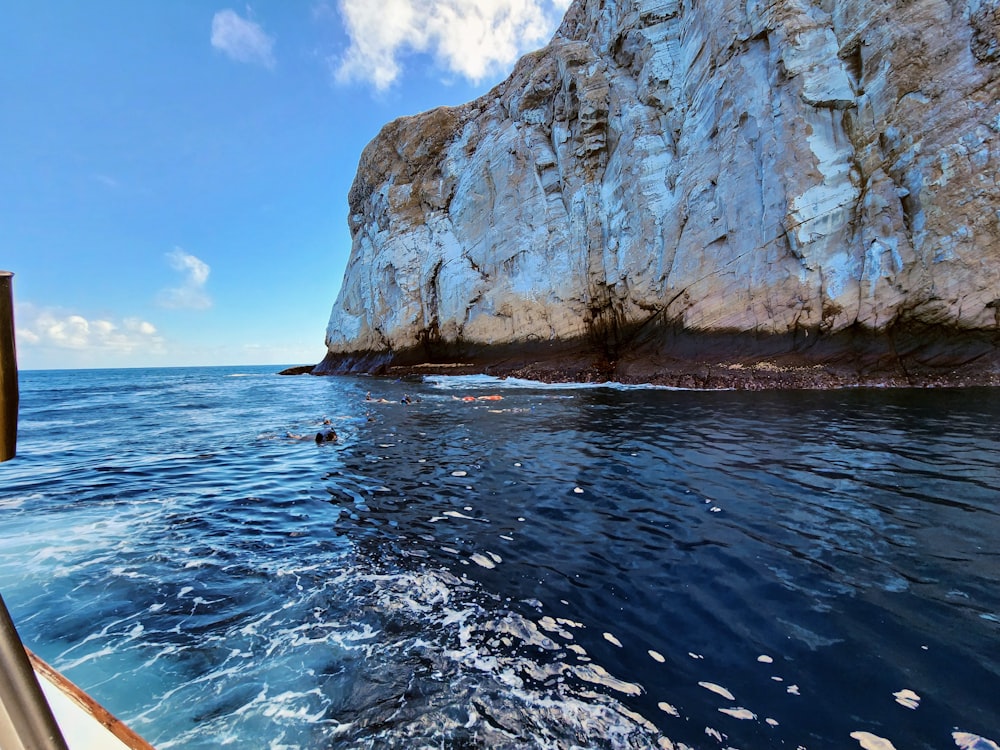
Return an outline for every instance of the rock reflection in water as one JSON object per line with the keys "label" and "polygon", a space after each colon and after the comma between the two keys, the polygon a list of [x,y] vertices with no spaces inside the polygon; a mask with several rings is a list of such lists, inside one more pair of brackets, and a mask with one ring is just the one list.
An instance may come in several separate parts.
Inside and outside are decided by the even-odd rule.
{"label": "rock reflection in water", "polygon": [[[963,504],[995,524],[997,516],[988,482],[998,468],[978,447],[964,453],[976,470],[963,476],[928,476],[927,458],[911,450],[913,435],[944,445],[933,409],[910,421],[905,408],[892,404],[872,416],[867,394],[764,395],[747,411],[744,394],[623,393],[604,390],[571,391],[551,400],[551,391],[511,391],[505,401],[532,412],[531,429],[515,417],[467,404],[458,423],[447,412],[454,380],[424,394],[418,409],[383,411],[370,437],[392,434],[400,449],[381,456],[379,477],[400,497],[391,512],[404,514],[388,532],[382,518],[369,517],[346,532],[363,545],[371,541],[373,558],[418,547],[427,561],[474,580],[486,610],[512,612],[532,625],[526,640],[507,635],[499,644],[534,643],[539,653],[519,667],[524,683],[574,696],[601,695],[634,720],[633,732],[650,731],[644,742],[699,747],[707,735],[732,746],[786,743],[817,747],[816,737],[848,737],[852,712],[879,716],[902,703],[890,679],[904,670],[928,671],[918,663],[933,623],[925,601],[937,602],[947,559],[923,559],[913,539],[927,527],[915,511],[947,514],[946,526],[959,522],[938,502],[938,493],[962,488]],[[969,684],[952,684],[918,720],[901,724],[897,738],[928,743],[928,726],[945,733],[950,709],[991,722],[990,710],[968,694],[967,685],[997,685],[995,652],[984,660],[967,662]],[[857,677],[865,686],[839,687],[847,664],[857,672],[881,663],[885,675]],[[893,623],[893,665],[882,656],[887,640],[872,628],[888,617]],[[698,685],[730,702],[714,705],[697,695]],[[796,430],[775,436],[774,423],[795,419]],[[524,609],[528,600],[542,604],[541,616]],[[581,624],[576,632],[557,624],[568,619]],[[938,644],[944,652],[963,646],[949,640]],[[423,445],[435,446],[435,459],[426,461]],[[962,451],[966,438],[959,430],[954,438]],[[740,706],[733,692],[754,698]]]}

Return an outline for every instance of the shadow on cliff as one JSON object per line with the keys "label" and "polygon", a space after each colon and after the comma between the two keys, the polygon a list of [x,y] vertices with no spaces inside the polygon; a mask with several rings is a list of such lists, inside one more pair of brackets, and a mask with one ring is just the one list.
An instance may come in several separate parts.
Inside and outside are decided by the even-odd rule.
{"label": "shadow on cliff", "polygon": [[437,342],[405,350],[330,353],[309,372],[316,375],[363,374],[398,377],[426,374],[484,374],[530,378],[551,382],[596,382],[649,383],[676,387],[758,389],[869,386],[945,386],[1000,385],[1000,332],[901,323],[877,333],[858,325],[830,335],[815,329],[799,329],[787,334],[693,331],[668,322],[651,321],[643,324],[617,326],[596,335],[567,340],[521,342],[503,345],[480,345],[465,341]]}

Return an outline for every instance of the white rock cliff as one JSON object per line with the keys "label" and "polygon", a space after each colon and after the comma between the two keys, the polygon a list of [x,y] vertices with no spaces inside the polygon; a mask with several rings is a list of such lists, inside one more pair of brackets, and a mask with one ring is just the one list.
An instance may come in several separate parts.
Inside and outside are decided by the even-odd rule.
{"label": "white rock cliff", "polygon": [[[741,359],[796,353],[812,363],[838,358],[863,340],[874,361],[902,346],[925,365],[958,366],[980,361],[995,369],[995,335],[1000,326],[1000,1],[990,0],[576,0],[549,46],[520,60],[510,78],[476,101],[394,121],[364,151],[350,196],[351,258],[329,323],[323,372],[425,361],[488,361],[518,351],[588,351],[607,375],[628,377],[627,362],[646,361],[645,375],[656,374],[656,362],[720,358],[739,369]],[[960,340],[963,346],[925,351],[927,342]]]}

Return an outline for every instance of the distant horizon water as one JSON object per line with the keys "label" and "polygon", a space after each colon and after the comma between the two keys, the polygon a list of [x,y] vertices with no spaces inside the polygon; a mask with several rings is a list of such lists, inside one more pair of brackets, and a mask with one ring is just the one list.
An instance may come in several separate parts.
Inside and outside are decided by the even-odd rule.
{"label": "distant horizon water", "polygon": [[[867,748],[997,750],[1000,732],[995,696],[1000,692],[1000,392],[994,389],[847,389],[832,391],[691,391],[631,386],[544,384],[479,376],[412,379],[277,376],[276,365],[22,371],[19,457],[0,466],[0,588],[26,644],[159,748],[690,748]],[[318,445],[313,435],[333,429],[339,439]]]}
{"label": "distant horizon water", "polygon": [[228,364],[206,365],[171,365],[108,367],[76,367],[54,368],[29,368],[19,367],[18,372],[25,373],[59,372],[76,371],[103,371],[126,370],[134,371],[147,370],[207,369],[226,369],[241,368],[257,369],[268,368],[278,371],[292,367],[305,366],[311,363],[303,362],[301,363],[258,364]]}

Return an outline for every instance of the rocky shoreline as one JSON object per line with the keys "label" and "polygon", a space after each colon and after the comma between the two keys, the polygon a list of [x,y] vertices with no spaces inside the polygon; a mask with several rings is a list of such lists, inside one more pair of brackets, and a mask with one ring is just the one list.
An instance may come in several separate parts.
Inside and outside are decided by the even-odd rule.
{"label": "rocky shoreline", "polygon": [[668,386],[682,388],[757,390],[792,389],[826,389],[850,387],[959,387],[1000,385],[1000,335],[995,331],[897,327],[877,334],[864,331],[848,331],[825,337],[817,331],[800,331],[793,335],[707,334],[668,330],[620,345],[614,352],[591,341],[526,342],[499,346],[475,346],[465,343],[418,347],[398,352],[372,351],[337,354],[329,353],[320,364],[287,369],[280,374],[364,374],[397,378],[436,374],[458,375],[479,374],[554,382],[611,382]]}

